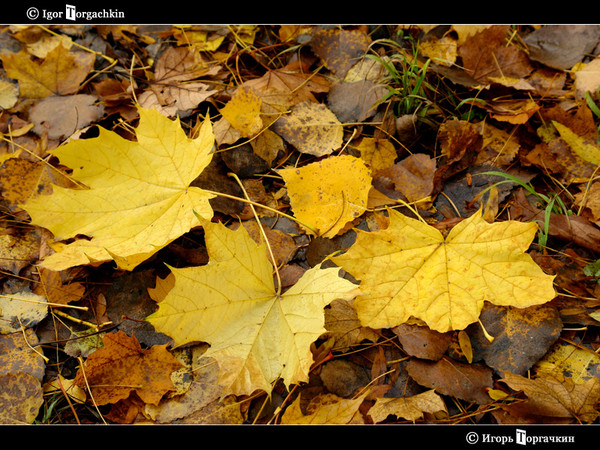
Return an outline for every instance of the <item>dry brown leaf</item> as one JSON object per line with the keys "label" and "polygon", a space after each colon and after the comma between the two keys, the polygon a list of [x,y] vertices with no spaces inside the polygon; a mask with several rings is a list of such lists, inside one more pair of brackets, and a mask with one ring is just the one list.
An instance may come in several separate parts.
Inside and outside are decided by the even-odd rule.
{"label": "dry brown leaf", "polygon": [[332,85],[329,91],[328,98],[328,106],[331,110],[342,123],[356,123],[363,122],[375,115],[379,101],[383,98],[389,89],[384,85],[375,83],[369,80],[361,80],[363,81],[337,83]]}
{"label": "dry brown leaf", "polygon": [[78,95],[60,96],[50,96],[43,99],[31,108],[29,114],[29,118],[34,125],[33,131],[40,136],[47,134],[48,138],[57,140],[68,137],[101,118],[104,113],[104,106],[98,102],[98,99],[94,96],[86,94],[76,94]]}
{"label": "dry brown leaf", "polygon": [[376,342],[379,337],[378,333],[367,327],[362,326],[352,305],[352,302],[347,300],[334,300],[325,310],[325,327],[330,337],[334,339],[336,351],[344,351],[366,340]]}
{"label": "dry brown leaf", "polygon": [[220,70],[220,65],[205,65],[199,53],[189,46],[182,47],[170,47],[161,54],[156,64],[154,76],[149,89],[140,94],[138,98],[139,105],[145,108],[153,108],[158,110],[164,115],[171,117],[188,112],[217,92],[207,83],[193,80],[203,77],[216,75]]}
{"label": "dry brown leaf", "polygon": [[600,382],[596,376],[579,383],[575,383],[572,378],[566,377],[559,374],[546,374],[533,378],[528,378],[505,371],[502,381],[515,391],[523,391],[527,397],[527,401],[513,404],[505,407],[511,414],[521,416],[532,417],[572,418],[585,423],[591,423],[598,417],[599,413],[596,406],[600,398]]}
{"label": "dry brown leaf", "polygon": [[171,373],[181,368],[181,364],[169,352],[166,345],[156,345],[148,349],[143,349],[135,337],[129,337],[122,331],[106,334],[103,338],[104,346],[91,354],[76,374],[75,383],[80,387],[85,389],[88,383],[91,387],[94,400],[98,405],[104,405],[128,398],[132,392],[136,393],[143,402],[156,405],[167,392],[174,390],[173,382],[170,377]]}
{"label": "dry brown leaf", "polygon": [[424,413],[428,413],[433,414],[441,412],[448,412],[443,399],[433,390],[429,390],[409,397],[389,398],[377,398],[373,406],[370,408],[368,413],[376,424],[382,422],[389,416],[394,416],[414,422],[423,418]]}
{"label": "dry brown leaf", "polygon": [[300,403],[300,396],[287,408],[282,417],[281,424],[311,424],[315,425],[351,424],[357,424],[364,423],[362,418],[360,417],[359,408],[369,391],[367,391],[355,399],[347,399],[341,398],[333,394],[325,394],[317,396],[311,400],[309,404],[306,408],[306,414],[301,410]]}
{"label": "dry brown leaf", "polygon": [[402,324],[391,329],[398,337],[400,343],[404,351],[410,355],[422,359],[437,361],[441,359],[448,349],[452,339],[450,333],[442,333],[432,330],[425,326],[421,326],[412,324]]}
{"label": "dry brown leaf", "polygon": [[421,385],[435,390],[442,395],[447,395],[482,405],[488,404],[491,400],[486,390],[493,387],[492,370],[481,364],[464,364],[446,357],[436,362],[412,359],[408,362],[406,368],[410,376]]}

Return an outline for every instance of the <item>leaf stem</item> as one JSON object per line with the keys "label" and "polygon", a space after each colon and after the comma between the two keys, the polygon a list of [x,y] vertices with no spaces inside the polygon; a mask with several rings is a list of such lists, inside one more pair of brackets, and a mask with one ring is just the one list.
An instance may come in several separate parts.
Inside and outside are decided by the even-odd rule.
{"label": "leaf stem", "polygon": [[218,196],[235,200],[254,206],[260,207],[269,211],[287,218],[303,226],[309,230],[316,235],[318,235],[318,231],[310,225],[303,222],[292,216],[270,207],[250,200],[227,194],[216,191],[212,191],[207,189],[201,189],[205,192],[215,196]]}
{"label": "leaf stem", "polygon": [[[282,283],[277,265],[277,262],[274,256],[270,243],[268,239],[265,231],[253,204],[249,204],[256,219],[257,223],[262,235],[268,250],[276,276],[277,280],[277,296],[280,296]],[[236,180],[243,192],[247,200],[249,200],[249,197],[241,181],[238,176],[234,173],[228,173],[228,176],[232,177]]]}

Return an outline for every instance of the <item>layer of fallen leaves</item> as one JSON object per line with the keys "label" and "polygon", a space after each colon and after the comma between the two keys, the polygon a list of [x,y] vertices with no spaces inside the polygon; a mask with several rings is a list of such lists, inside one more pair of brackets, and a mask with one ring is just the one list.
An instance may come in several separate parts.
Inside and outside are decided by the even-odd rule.
{"label": "layer of fallen leaves", "polygon": [[600,31],[597,26],[460,25],[444,26],[31,26],[4,26],[0,47],[0,210],[0,382],[0,423],[271,423],[280,424],[445,423],[596,423],[599,415],[600,221],[598,71]]}

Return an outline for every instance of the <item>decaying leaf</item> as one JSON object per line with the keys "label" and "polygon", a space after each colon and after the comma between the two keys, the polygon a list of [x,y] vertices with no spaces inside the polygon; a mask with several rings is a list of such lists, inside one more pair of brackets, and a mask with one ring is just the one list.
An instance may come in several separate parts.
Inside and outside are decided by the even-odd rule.
{"label": "decaying leaf", "polygon": [[39,380],[30,374],[20,372],[15,374],[0,375],[0,424],[30,424],[34,422],[44,401],[42,388]]}
{"label": "decaying leaf", "polygon": [[173,338],[176,346],[195,341],[206,342],[211,345],[205,356],[214,358],[219,364],[221,385],[225,386],[225,394],[248,395],[257,390],[271,391],[273,383],[281,377],[287,385],[306,381],[312,361],[310,346],[324,331],[324,307],[336,298],[354,298],[356,286],[338,276],[339,269],[333,268],[323,269],[319,266],[307,270],[296,284],[281,295],[275,289],[272,266],[263,245],[256,245],[243,227],[231,231],[219,223],[205,223],[206,243],[210,259],[208,265],[181,269],[171,269],[175,276],[175,285],[160,303],[158,311],[147,318],[155,328]]}
{"label": "decaying leaf", "polygon": [[0,334],[5,334],[20,331],[24,328],[30,327],[35,325],[45,318],[48,313],[48,309],[47,300],[40,295],[27,291],[8,294],[4,294],[0,296]]}
{"label": "decaying leaf", "polygon": [[295,147],[298,151],[316,156],[325,156],[340,148],[343,141],[343,126],[331,110],[322,104],[309,101],[304,101],[291,108],[290,114],[280,117],[270,128]]}
{"label": "decaying leaf", "polygon": [[343,78],[349,69],[358,62],[364,55],[370,43],[370,39],[365,33],[355,30],[323,29],[314,34],[310,42],[311,49],[323,60],[324,64],[338,76]]}
{"label": "decaying leaf", "polygon": [[363,214],[366,209],[371,180],[370,171],[361,159],[346,155],[332,156],[299,168],[280,169],[279,173],[283,178],[287,188],[293,213],[298,220],[315,228],[319,236],[326,237],[334,237],[351,221]]}
{"label": "decaying leaf", "polygon": [[484,220],[480,211],[454,226],[446,238],[435,228],[390,209],[390,223],[387,229],[371,233],[359,231],[356,242],[345,254],[333,257],[333,261],[361,281],[362,294],[355,299],[355,306],[362,324],[374,328],[394,327],[414,317],[421,319],[433,329],[442,332],[464,328],[478,319],[485,300],[500,305],[523,307],[546,303],[554,298],[553,276],[546,275],[526,252],[536,234],[537,224],[512,221],[489,223]]}
{"label": "decaying leaf", "polygon": [[556,309],[547,305],[532,306],[527,308],[503,307],[489,304],[485,305],[480,320],[487,333],[494,337],[492,342],[484,334],[482,328],[478,323],[471,326],[471,341],[475,349],[476,356],[483,359],[487,365],[494,369],[523,375],[544,355],[559,336],[562,329],[562,322]]}
{"label": "decaying leaf", "polygon": [[209,163],[214,140],[210,123],[205,121],[197,138],[188,139],[177,121],[172,121],[153,110],[140,109],[140,123],[136,131],[137,141],[130,141],[102,128],[97,138],[72,141],[53,152],[63,164],[73,169],[72,177],[87,187],[80,189],[67,189],[55,186],[51,195],[31,199],[22,207],[32,216],[32,222],[51,231],[57,241],[83,235],[90,239],[78,239],[46,258],[41,264],[48,269],[59,270],[74,266],[115,260],[120,268],[131,270],[164,246],[199,224],[194,212],[203,217],[213,217],[209,201],[212,196],[201,189],[190,185]]}

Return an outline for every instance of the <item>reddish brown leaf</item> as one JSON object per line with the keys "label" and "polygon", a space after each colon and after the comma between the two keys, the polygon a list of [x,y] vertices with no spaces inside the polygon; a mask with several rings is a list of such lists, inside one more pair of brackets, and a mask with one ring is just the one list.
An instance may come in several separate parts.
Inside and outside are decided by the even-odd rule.
{"label": "reddish brown leaf", "polygon": [[486,389],[493,387],[492,370],[482,364],[466,364],[455,361],[445,356],[441,360],[435,362],[413,359],[408,362],[406,368],[410,376],[421,385],[436,390],[439,394],[447,395],[482,405],[489,403],[491,400],[487,393]]}
{"label": "reddish brown leaf", "polygon": [[136,338],[127,336],[123,331],[104,335],[103,340],[104,346],[91,354],[87,359],[84,366],[79,369],[75,378],[75,384],[85,389],[88,383],[91,388],[93,397],[95,402],[100,405],[116,403],[120,400],[128,398],[131,393],[135,392],[143,402],[156,405],[165,394],[174,389],[170,374],[182,366],[166,348],[166,345],[156,345],[148,349],[142,349]]}

